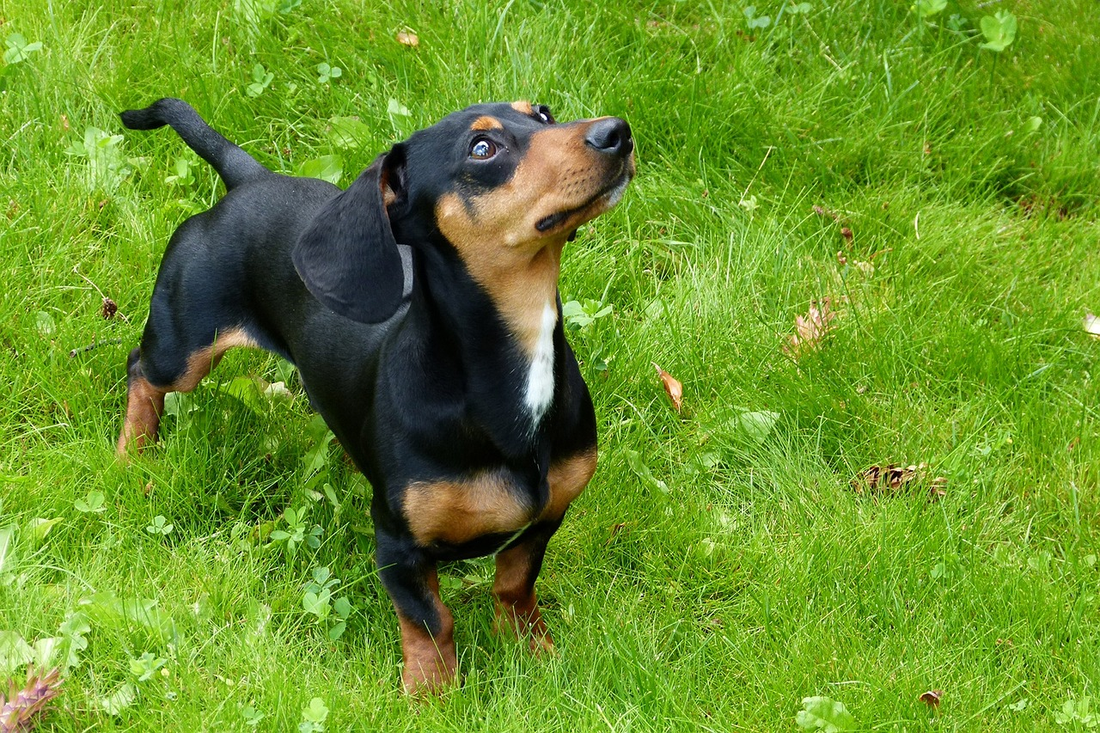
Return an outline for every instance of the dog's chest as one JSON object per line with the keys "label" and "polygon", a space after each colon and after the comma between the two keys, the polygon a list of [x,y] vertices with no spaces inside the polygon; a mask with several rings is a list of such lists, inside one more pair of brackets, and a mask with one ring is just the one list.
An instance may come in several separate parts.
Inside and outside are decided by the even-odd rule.
{"label": "dog's chest", "polygon": [[542,312],[539,335],[535,343],[527,376],[525,399],[525,405],[531,417],[533,426],[537,426],[545,415],[553,400],[555,383],[554,372],[554,332],[557,320],[557,309],[550,303],[546,303]]}
{"label": "dog's chest", "polygon": [[539,520],[560,518],[572,500],[580,494],[595,470],[596,454],[594,448],[575,456],[552,463],[547,474],[547,490],[539,501],[535,499],[535,487],[523,486],[507,471],[485,471],[457,480],[417,481],[409,484],[405,491],[402,508],[411,533],[418,544],[424,547],[441,544],[460,546],[484,536],[515,533]]}
{"label": "dog's chest", "polygon": [[458,480],[420,481],[411,483],[407,488],[404,499],[404,514],[414,537],[423,546],[438,544],[461,545],[486,535],[515,532],[529,524],[536,516],[540,508],[529,497],[531,492],[526,490],[504,471],[486,471]]}

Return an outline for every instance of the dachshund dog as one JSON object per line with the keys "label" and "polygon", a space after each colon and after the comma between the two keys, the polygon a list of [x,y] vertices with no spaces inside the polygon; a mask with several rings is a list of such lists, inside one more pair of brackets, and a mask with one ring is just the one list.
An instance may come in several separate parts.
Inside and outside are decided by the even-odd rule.
{"label": "dachshund dog", "polygon": [[557,287],[563,247],[580,226],[616,205],[635,172],[634,145],[629,124],[614,116],[557,124],[547,107],[524,102],[474,105],[418,132],[380,156],[344,191],[322,180],[275,174],[210,127],[182,100],[164,99],[120,116],[128,129],[147,130],[169,125],[218,172],[228,191],[213,207],[182,222],[168,244],[155,284],[141,343],[129,356],[126,414],[117,449],[121,457],[155,440],[167,392],[193,390],[231,347],[257,347],[282,355],[297,366],[307,396],[372,486],[378,568],[399,620],[406,692],[437,691],[457,677],[453,616],[440,599],[436,563],[495,554],[496,628],[511,629],[536,651],[552,649],[552,640],[537,604],[534,586],[550,538],[595,471],[597,456],[596,420],[590,395],[564,333]]}

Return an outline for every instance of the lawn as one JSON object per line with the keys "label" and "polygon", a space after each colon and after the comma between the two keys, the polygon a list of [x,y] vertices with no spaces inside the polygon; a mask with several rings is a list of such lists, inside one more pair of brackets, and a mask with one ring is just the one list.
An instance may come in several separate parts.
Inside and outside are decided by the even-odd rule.
{"label": "lawn", "polygon": [[[214,3],[12,0],[0,6],[0,153],[0,340],[0,643],[0,677],[23,682],[29,657],[61,666],[64,683],[42,730],[715,730],[920,730],[1082,730],[1100,723],[1100,382],[1092,380],[1100,348],[1081,323],[1100,303],[1100,15],[1092,0],[916,2],[662,2],[245,0]],[[218,128],[274,170],[350,181],[378,152],[454,110],[478,101],[527,99],[548,104],[560,121],[609,113],[629,120],[637,142],[638,174],[618,209],[587,226],[566,250],[560,287],[572,342],[596,402],[601,444],[600,468],[551,544],[539,587],[558,653],[540,660],[491,632],[491,560],[457,563],[440,574],[444,599],[455,613],[463,685],[432,701],[412,702],[401,693],[397,622],[375,572],[368,486],[314,417],[291,367],[263,353],[234,353],[193,393],[170,402],[160,445],[125,467],[113,455],[122,416],[126,354],[138,343],[160,257],[174,227],[221,195],[216,175],[168,131],[126,132],[116,114],[166,96],[184,97]],[[1011,45],[982,48],[1009,12],[1018,24]],[[673,409],[654,363],[684,385],[681,411]]]}

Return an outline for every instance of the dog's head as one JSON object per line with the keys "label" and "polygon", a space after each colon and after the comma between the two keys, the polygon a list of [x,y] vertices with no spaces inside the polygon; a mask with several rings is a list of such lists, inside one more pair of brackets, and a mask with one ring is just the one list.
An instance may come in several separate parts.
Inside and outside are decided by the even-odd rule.
{"label": "dog's head", "polygon": [[632,134],[625,120],[609,117],[558,124],[545,106],[518,102],[474,105],[416,133],[377,159],[347,190],[325,205],[293,250],[295,265],[310,291],[333,310],[358,321],[377,322],[388,318],[400,304],[402,287],[401,264],[395,243],[432,247],[441,240],[460,257],[471,277],[489,294],[507,321],[524,332],[525,304],[533,299],[537,309],[554,294],[561,248],[579,226],[615,206],[635,172]]}

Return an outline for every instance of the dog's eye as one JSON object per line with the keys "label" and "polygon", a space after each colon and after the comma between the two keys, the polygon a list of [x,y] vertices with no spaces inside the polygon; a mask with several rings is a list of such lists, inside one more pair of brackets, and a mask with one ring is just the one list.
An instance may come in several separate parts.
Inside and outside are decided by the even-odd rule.
{"label": "dog's eye", "polygon": [[485,138],[481,138],[474,141],[470,149],[469,157],[478,160],[486,160],[491,158],[496,155],[498,149],[495,143]]}
{"label": "dog's eye", "polygon": [[548,106],[544,105],[536,105],[534,108],[534,113],[541,121],[547,124],[555,124],[555,120]]}

